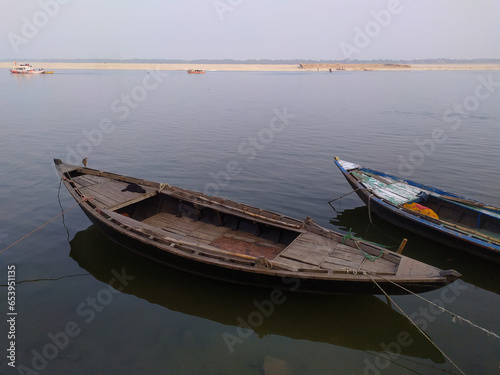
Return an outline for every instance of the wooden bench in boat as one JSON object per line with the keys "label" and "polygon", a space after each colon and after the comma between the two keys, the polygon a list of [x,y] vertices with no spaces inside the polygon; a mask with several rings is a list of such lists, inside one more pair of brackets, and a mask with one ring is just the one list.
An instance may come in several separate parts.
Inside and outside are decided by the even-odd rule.
{"label": "wooden bench in boat", "polygon": [[286,246],[251,234],[241,230],[233,230],[229,227],[217,226],[200,221],[196,221],[187,217],[178,217],[172,214],[161,212],[143,220],[142,222],[151,226],[177,234],[182,236],[183,240],[212,246],[220,249],[229,251],[240,254],[250,255],[255,257],[262,256],[268,259],[274,259]]}
{"label": "wooden bench in boat", "polygon": [[[104,207],[116,206],[125,201],[130,201],[138,197],[144,198],[144,193],[139,193],[128,191],[122,191],[130,184],[127,182],[115,181],[105,177],[90,175],[74,176],[73,180],[82,194],[89,197],[93,197],[96,202],[97,203]],[[156,195],[156,189],[146,186],[142,186],[148,196]]]}

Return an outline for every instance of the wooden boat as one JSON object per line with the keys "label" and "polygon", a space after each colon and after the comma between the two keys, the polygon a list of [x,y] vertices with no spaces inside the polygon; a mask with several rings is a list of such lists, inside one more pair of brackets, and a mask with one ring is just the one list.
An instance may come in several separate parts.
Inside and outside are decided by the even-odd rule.
{"label": "wooden boat", "polygon": [[189,74],[204,74],[205,72],[204,70],[194,69],[190,69],[186,72]]}
{"label": "wooden boat", "polygon": [[404,229],[431,239],[442,244],[465,251],[471,254],[500,263],[500,208],[496,207],[437,188],[364,167],[335,157],[335,163],[356,193],[368,207],[369,211],[387,221]]}
{"label": "wooden boat", "polygon": [[381,294],[380,289],[375,285],[374,280],[386,291],[393,294],[407,293],[398,284],[414,292],[425,292],[448,284],[461,276],[455,270],[444,271],[374,245],[322,228],[308,219],[302,221],[247,205],[172,186],[64,163],[55,158],[55,165],[66,187],[92,222],[109,238],[136,253],[172,267],[207,277],[236,283],[304,292]]}

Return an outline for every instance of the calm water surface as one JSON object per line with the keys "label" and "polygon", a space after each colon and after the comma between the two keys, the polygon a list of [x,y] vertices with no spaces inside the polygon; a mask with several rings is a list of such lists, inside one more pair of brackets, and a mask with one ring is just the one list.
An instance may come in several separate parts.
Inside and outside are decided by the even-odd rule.
{"label": "calm water surface", "polygon": [[[498,334],[500,330],[500,266],[470,257],[400,230],[376,219],[370,225],[367,209],[353,193],[335,203],[336,213],[326,202],[351,190],[333,163],[333,155],[377,169],[399,174],[500,206],[500,126],[500,89],[481,87],[479,100],[476,95],[485,79],[500,82],[499,72],[338,72],[334,73],[208,72],[204,75],[188,75],[184,72],[124,71],[66,71],[47,76],[17,77],[4,72],[0,76],[0,248],[4,248],[62,211],[58,200],[59,180],[52,163],[53,157],[77,163],[86,155],[92,167],[208,192],[296,217],[311,216],[318,224],[344,232],[351,228],[356,235],[387,245],[397,245],[404,236],[409,239],[405,254],[442,268],[459,270],[464,277],[452,286],[422,295]],[[261,310],[271,291],[223,284],[170,270],[133,255],[104,238],[77,207],[0,255],[1,284],[6,284],[8,265],[16,266],[16,371],[7,365],[7,325],[2,323],[0,335],[0,373],[28,373],[28,368],[43,374],[260,374],[281,374],[280,365],[290,374],[420,374],[458,373],[457,369],[385,298],[370,296],[316,296],[288,293],[280,304]],[[466,374],[497,374],[500,363],[500,340],[466,324],[453,323],[451,318],[414,296],[396,296],[392,298]],[[7,288],[0,287],[3,323],[7,315]],[[59,195],[63,209],[75,203],[63,189]]]}

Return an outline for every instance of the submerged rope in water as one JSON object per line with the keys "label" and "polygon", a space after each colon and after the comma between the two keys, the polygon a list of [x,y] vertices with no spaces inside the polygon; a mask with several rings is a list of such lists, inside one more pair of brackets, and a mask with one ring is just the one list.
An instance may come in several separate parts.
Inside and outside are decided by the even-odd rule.
{"label": "submerged rope in water", "polygon": [[394,300],[390,298],[390,297],[380,285],[373,279],[369,273],[365,272],[363,273],[368,276],[374,283],[383,293],[400,311],[418,330],[423,336],[427,338],[438,351],[457,369],[460,373],[465,375],[465,373],[441,350],[423,330],[414,322]]}

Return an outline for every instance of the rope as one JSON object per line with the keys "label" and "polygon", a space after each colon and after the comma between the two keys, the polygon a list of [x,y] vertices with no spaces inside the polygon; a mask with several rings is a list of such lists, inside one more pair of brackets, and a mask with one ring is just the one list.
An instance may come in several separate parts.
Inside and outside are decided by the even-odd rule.
{"label": "rope", "polygon": [[267,258],[260,256],[255,259],[256,266],[257,264],[260,268],[269,269],[273,268],[273,265]]}
{"label": "rope", "polygon": [[368,276],[383,293],[400,311],[418,330],[423,336],[427,338],[434,347],[457,369],[460,373],[465,375],[465,373],[441,350],[423,330],[414,322],[394,300],[390,298],[390,297],[380,285],[373,279],[369,273],[365,272],[363,273]]}
{"label": "rope", "polygon": [[[353,240],[354,243],[359,251],[361,251],[368,260],[373,261],[374,261],[382,256],[384,252],[382,248],[380,251],[380,254],[376,257],[369,254],[363,251],[359,246],[356,240],[359,240],[354,236],[353,236],[351,232],[352,228],[350,228],[347,234],[342,237],[341,243],[345,245],[345,241],[349,239]],[[377,244],[373,242],[367,241],[363,241],[365,242],[377,245],[382,247],[382,245]]]}
{"label": "rope", "polygon": [[[358,187],[360,188],[355,189],[350,192],[333,199],[329,201],[328,202],[328,203],[332,208],[333,209],[338,213],[338,212],[335,208],[331,203],[337,200],[342,199],[342,198],[351,194],[362,188],[363,187]],[[339,204],[339,210],[340,208],[340,202]]]}
{"label": "rope", "polygon": [[[60,198],[60,192],[63,179],[63,178],[67,180],[67,179],[68,178],[64,177],[60,179],[60,183],[59,184],[57,198],[58,196],[58,202],[61,209],[61,212],[64,211]],[[64,215],[62,215],[62,221],[63,225],[66,230],[67,234],[67,238],[68,244],[70,241],[70,234],[68,229],[66,226],[65,222]]]}
{"label": "rope", "polygon": [[374,194],[370,194],[368,198],[368,202],[367,206],[368,210],[368,214],[370,223],[373,223],[371,215],[371,210],[370,206],[371,198],[373,195]]}
{"label": "rope", "polygon": [[159,186],[158,190],[157,190],[159,194],[165,187],[171,188],[171,186],[167,183],[160,183]]}
{"label": "rope", "polygon": [[486,329],[475,324],[469,320],[460,316],[429,300],[421,296],[394,282],[382,276],[380,277],[393,284],[399,287],[409,293],[414,295],[444,312],[446,312],[452,315],[452,322],[456,322],[456,317],[460,321],[464,321],[473,327],[483,331],[488,334],[496,338],[500,339],[500,336],[494,332]]}
{"label": "rope", "polygon": [[80,200],[72,206],[56,216],[29,233],[10,245],[0,251],[0,253],[1,253],[25,239],[39,230],[65,213],[81,203],[88,200],[93,198],[86,197],[82,197],[82,199]]}
{"label": "rope", "polygon": [[[33,279],[18,281],[16,281],[16,285],[24,283],[32,282],[47,281],[55,281],[60,280],[66,278],[78,277],[83,276],[91,276],[91,274],[87,273],[83,274],[79,274],[63,276],[55,278],[47,278]],[[5,284],[0,284],[0,287],[6,287],[9,285]]]}

